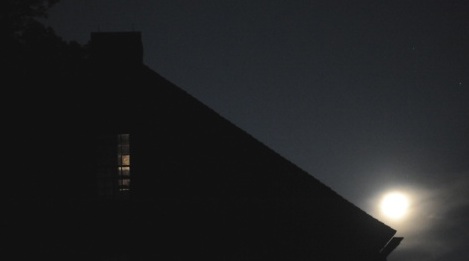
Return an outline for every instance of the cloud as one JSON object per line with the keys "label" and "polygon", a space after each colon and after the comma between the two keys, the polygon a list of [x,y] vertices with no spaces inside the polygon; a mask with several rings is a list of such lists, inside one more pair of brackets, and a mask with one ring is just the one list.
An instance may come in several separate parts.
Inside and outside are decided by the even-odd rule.
{"label": "cloud", "polygon": [[469,260],[469,253],[467,250],[467,242],[469,242],[469,226],[467,220],[469,216],[469,171],[459,173],[445,174],[445,181],[441,181],[436,185],[424,185],[419,189],[415,189],[412,194],[413,201],[411,214],[406,221],[401,224],[394,224],[399,234],[405,238],[402,243],[389,258],[390,261],[395,260],[410,260],[423,259],[431,261],[444,260],[460,261]]}

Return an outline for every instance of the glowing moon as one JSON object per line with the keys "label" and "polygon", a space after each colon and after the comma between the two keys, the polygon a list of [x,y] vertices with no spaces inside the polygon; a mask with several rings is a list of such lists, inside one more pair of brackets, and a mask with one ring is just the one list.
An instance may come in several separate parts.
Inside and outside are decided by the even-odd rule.
{"label": "glowing moon", "polygon": [[409,205],[409,201],[408,197],[404,194],[400,192],[391,192],[384,195],[380,204],[380,208],[382,212],[385,216],[390,218],[393,219],[400,219],[406,215]]}

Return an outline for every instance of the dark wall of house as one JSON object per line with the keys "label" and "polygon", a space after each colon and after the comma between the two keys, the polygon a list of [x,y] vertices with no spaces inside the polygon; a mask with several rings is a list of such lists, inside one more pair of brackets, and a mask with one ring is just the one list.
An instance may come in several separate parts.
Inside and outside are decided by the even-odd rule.
{"label": "dark wall of house", "polygon": [[[30,251],[25,253],[20,245],[16,251],[26,256],[48,256],[52,259],[103,260],[126,258],[133,260],[146,260],[155,258],[176,259],[240,260],[374,260],[379,251],[394,234],[394,230],[368,215],[323,184],[255,139],[179,88],[142,64],[127,57],[123,60],[115,59],[109,64],[106,59],[90,60],[71,74],[49,75],[32,80],[24,79],[20,86],[32,85],[43,86],[24,93],[23,106],[16,121],[22,124],[9,124],[12,157],[13,175],[7,195],[9,200],[10,228],[6,234],[13,240],[24,240]],[[96,175],[99,162],[98,152],[100,136],[130,133],[131,169],[131,192],[129,200],[114,201],[100,200],[97,196]],[[137,47],[135,54],[141,55]]]}

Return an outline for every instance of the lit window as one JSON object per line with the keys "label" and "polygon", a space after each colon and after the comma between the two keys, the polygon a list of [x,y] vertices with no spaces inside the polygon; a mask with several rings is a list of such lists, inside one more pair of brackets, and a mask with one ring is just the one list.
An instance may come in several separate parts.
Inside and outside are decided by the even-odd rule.
{"label": "lit window", "polygon": [[110,135],[100,136],[97,146],[98,167],[97,172],[97,187],[98,197],[104,199],[129,199],[130,183],[130,134],[120,134],[118,135]]}
{"label": "lit window", "polygon": [[117,160],[118,164],[117,168],[118,180],[118,191],[122,193],[129,191],[130,187],[130,153],[129,134],[118,134],[117,155]]}
{"label": "lit window", "polygon": [[118,167],[118,176],[121,177],[129,177],[130,175],[130,167],[126,166],[127,167]]}
{"label": "lit window", "polygon": [[119,157],[119,165],[124,166],[130,166],[130,155],[121,155],[121,157]]}

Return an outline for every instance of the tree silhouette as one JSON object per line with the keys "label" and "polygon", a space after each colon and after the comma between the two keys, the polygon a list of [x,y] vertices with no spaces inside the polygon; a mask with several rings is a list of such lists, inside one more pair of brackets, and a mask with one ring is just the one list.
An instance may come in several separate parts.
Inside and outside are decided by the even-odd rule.
{"label": "tree silhouette", "polygon": [[9,162],[14,168],[9,176],[11,186],[7,192],[12,198],[20,198],[30,199],[32,194],[39,197],[46,186],[51,187],[51,183],[55,178],[60,184],[60,177],[54,177],[43,173],[35,167],[50,161],[50,153],[55,151],[60,139],[59,135],[55,134],[59,128],[63,128],[67,116],[66,111],[75,106],[67,97],[72,97],[79,84],[77,79],[83,76],[87,59],[87,48],[75,42],[67,42],[55,33],[53,29],[44,25],[40,19],[47,18],[47,11],[58,0],[5,0],[0,2],[0,22],[2,47],[0,51],[1,81],[4,100],[2,104],[4,131],[8,139],[5,143],[6,149],[9,153]]}
{"label": "tree silhouette", "polygon": [[13,33],[19,33],[32,24],[37,23],[36,18],[47,18],[47,10],[52,6],[58,2],[58,0],[4,0],[0,5],[1,6],[0,17],[2,21],[2,25],[8,32]]}
{"label": "tree silhouette", "polygon": [[84,47],[75,42],[64,42],[50,27],[46,27],[39,19],[47,18],[49,8],[58,2],[58,0],[5,0],[0,5],[0,23],[2,35],[2,42],[4,47],[1,50],[2,61],[1,62],[6,71],[5,76],[16,81],[19,79],[34,79],[38,82],[52,72],[56,73],[70,73],[71,69],[76,67],[83,58],[85,54]]}

